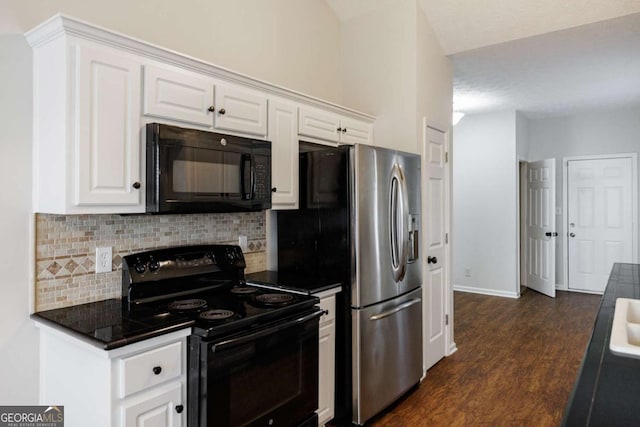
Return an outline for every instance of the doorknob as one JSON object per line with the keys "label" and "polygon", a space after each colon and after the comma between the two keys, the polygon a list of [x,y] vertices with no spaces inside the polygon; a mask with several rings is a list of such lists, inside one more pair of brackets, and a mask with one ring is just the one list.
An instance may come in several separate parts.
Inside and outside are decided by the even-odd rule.
{"label": "doorknob", "polygon": [[569,232],[569,236],[573,238],[574,236],[575,238],[575,233],[571,232],[570,234]]}
{"label": "doorknob", "polygon": [[434,256],[428,256],[427,261],[428,264],[436,264],[437,262],[437,258]]}
{"label": "doorknob", "polygon": [[547,232],[546,231],[545,236],[550,237],[555,237],[559,234],[556,232]]}

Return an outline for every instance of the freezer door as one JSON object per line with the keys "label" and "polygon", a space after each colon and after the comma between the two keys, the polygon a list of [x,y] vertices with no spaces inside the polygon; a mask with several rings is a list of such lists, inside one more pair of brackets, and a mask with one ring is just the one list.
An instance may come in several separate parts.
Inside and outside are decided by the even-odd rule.
{"label": "freezer door", "polygon": [[410,293],[390,301],[372,306],[365,309],[353,310],[353,406],[352,421],[357,424],[362,424],[394,401],[419,381],[422,375],[422,331],[421,288]]}
{"label": "freezer door", "polygon": [[352,240],[355,244],[352,253],[353,276],[352,281],[352,307],[362,308],[400,295],[421,286],[421,264],[417,256],[419,252],[420,184],[420,157],[416,155],[402,154],[393,150],[357,145],[350,150],[352,195],[351,204],[352,216]]}

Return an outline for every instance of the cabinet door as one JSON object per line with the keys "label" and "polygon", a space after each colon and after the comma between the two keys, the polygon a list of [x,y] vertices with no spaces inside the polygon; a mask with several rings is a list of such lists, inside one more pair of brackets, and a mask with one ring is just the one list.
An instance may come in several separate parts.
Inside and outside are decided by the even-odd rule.
{"label": "cabinet door", "polygon": [[215,96],[215,113],[214,127],[218,130],[228,130],[243,133],[261,136],[267,136],[267,98],[259,94],[247,91],[235,86],[223,84],[216,85]]}
{"label": "cabinet door", "polygon": [[334,417],[335,377],[335,324],[333,320],[326,323],[319,328],[319,367],[318,408],[317,412],[318,416],[318,425],[322,426]]}
{"label": "cabinet door", "polygon": [[298,170],[299,164],[297,130],[297,106],[273,100],[269,101],[269,139],[272,144],[272,185],[276,190],[272,195],[272,209],[298,209]]}
{"label": "cabinet door", "polygon": [[372,131],[373,127],[370,124],[350,119],[342,118],[340,122],[340,126],[342,130],[340,140],[342,143],[351,144],[359,143],[368,145],[372,145]]}
{"label": "cabinet door", "polygon": [[72,168],[75,172],[74,188],[69,189],[75,196],[74,205],[110,205],[114,206],[141,205],[143,192],[139,190],[140,176],[140,86],[141,64],[127,56],[109,48],[90,46],[78,46],[76,50],[77,70],[75,111],[77,119]]}
{"label": "cabinet door", "polygon": [[183,425],[183,418],[186,411],[182,402],[182,384],[178,382],[160,391],[156,394],[149,393],[141,398],[125,400],[121,407],[122,425],[125,427],[179,427]]}
{"label": "cabinet door", "polygon": [[334,142],[339,142],[339,137],[338,129],[340,126],[340,121],[338,116],[323,111],[304,107],[299,108],[299,122],[298,131],[300,135],[312,137]]}
{"label": "cabinet door", "polygon": [[144,115],[152,116],[210,127],[213,127],[213,114],[208,110],[213,104],[213,95],[214,85],[213,80],[203,75],[184,70],[157,67],[150,65],[144,65]]}

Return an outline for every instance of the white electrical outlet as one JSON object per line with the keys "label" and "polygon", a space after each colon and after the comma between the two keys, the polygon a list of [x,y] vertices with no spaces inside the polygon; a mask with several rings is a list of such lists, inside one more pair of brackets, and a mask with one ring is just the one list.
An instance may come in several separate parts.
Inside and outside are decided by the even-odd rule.
{"label": "white electrical outlet", "polygon": [[246,251],[248,246],[248,241],[247,236],[240,235],[238,239],[239,245],[243,251]]}
{"label": "white electrical outlet", "polygon": [[471,268],[468,267],[464,269],[464,273],[466,277],[471,277]]}
{"label": "white electrical outlet", "polygon": [[112,271],[112,247],[96,247],[96,264],[95,273],[101,273],[108,272]]}

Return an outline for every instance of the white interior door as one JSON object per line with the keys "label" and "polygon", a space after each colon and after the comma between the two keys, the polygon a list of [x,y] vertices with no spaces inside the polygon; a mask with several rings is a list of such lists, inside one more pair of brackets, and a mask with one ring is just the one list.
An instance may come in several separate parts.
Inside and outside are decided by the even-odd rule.
{"label": "white interior door", "polygon": [[567,218],[568,246],[568,289],[603,293],[614,262],[634,262],[634,243],[633,172],[633,161],[631,157],[578,160],[569,160],[567,166],[567,182],[568,212]]}
{"label": "white interior door", "polygon": [[424,205],[422,210],[424,217],[425,250],[421,259],[425,262],[425,282],[423,288],[424,311],[423,315],[424,329],[424,370],[428,369],[446,355],[446,283],[446,269],[445,210],[446,166],[445,157],[446,153],[445,134],[439,131],[426,127],[424,159],[425,163],[423,183]]}
{"label": "white interior door", "polygon": [[527,278],[527,287],[551,297],[555,297],[555,239],[557,235],[555,227],[555,158],[528,163],[527,192],[528,196],[527,205],[527,260],[526,264]]}

